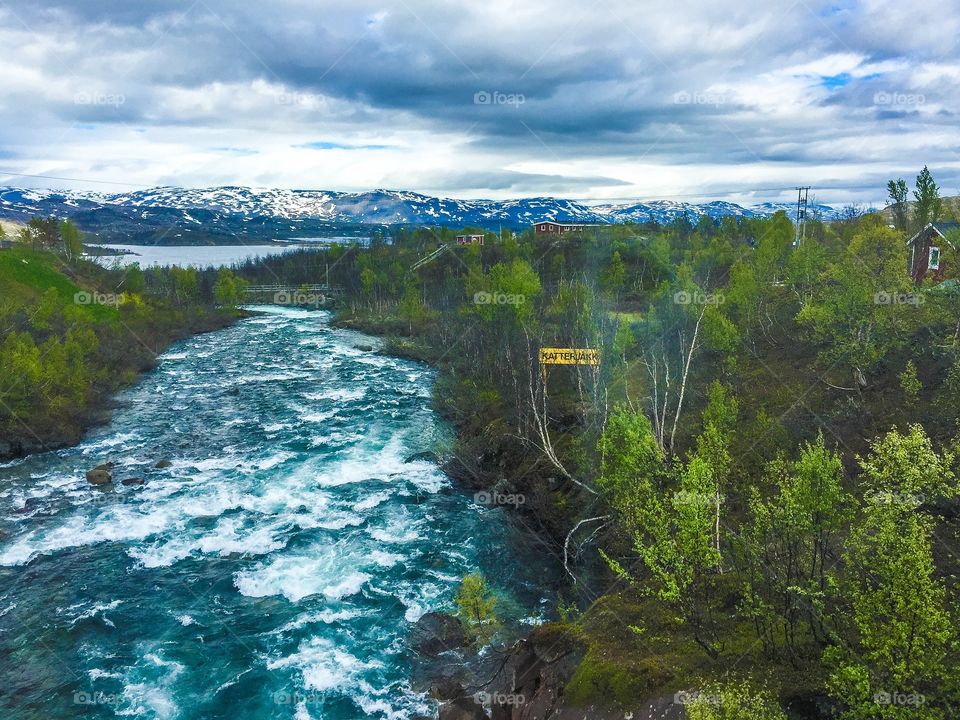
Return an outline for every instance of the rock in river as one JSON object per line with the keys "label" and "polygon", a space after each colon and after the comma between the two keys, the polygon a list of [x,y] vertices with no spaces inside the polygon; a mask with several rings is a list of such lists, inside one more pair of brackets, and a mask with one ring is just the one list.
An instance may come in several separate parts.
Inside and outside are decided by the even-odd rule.
{"label": "rock in river", "polygon": [[112,475],[110,469],[112,467],[112,463],[104,463],[86,472],[86,478],[89,483],[93,485],[104,485],[112,483]]}

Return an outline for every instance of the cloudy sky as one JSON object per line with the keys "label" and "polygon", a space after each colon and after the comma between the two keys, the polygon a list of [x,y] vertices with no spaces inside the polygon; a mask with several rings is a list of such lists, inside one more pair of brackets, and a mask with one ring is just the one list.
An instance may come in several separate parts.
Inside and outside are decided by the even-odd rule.
{"label": "cloudy sky", "polygon": [[[500,198],[541,195],[600,200],[655,199],[728,199],[744,202],[795,197],[794,185],[812,185],[815,198],[826,203],[882,202],[886,178],[912,177],[927,163],[947,194],[960,194],[960,13],[955,0],[908,3],[898,0],[483,0],[0,0],[0,184],[120,191],[142,185],[244,185],[345,190],[399,188],[446,196]],[[15,173],[84,180],[28,178]]]}

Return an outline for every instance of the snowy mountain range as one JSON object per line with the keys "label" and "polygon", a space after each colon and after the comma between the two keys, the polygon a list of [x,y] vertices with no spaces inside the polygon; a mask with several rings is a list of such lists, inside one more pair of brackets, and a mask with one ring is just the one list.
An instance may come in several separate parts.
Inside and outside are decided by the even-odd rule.
{"label": "snowy mountain range", "polygon": [[[765,216],[784,209],[791,218],[795,209],[792,204],[765,203],[749,207],[721,201],[700,204],[666,201],[590,205],[557,198],[541,197],[499,201],[439,198],[406,191],[383,190],[355,193],[313,190],[262,189],[230,186],[201,189],[162,187],[126,193],[111,194],[77,191],[50,191],[0,187],[0,218],[24,221],[33,216],[71,217],[81,229],[98,235],[105,242],[188,244],[228,243],[238,238],[289,240],[303,237],[368,236],[374,227],[393,225],[506,228],[520,229],[542,219],[599,224],[654,221],[663,224],[685,215],[694,223],[702,216]],[[811,206],[810,213],[832,220],[838,213],[828,205]]]}

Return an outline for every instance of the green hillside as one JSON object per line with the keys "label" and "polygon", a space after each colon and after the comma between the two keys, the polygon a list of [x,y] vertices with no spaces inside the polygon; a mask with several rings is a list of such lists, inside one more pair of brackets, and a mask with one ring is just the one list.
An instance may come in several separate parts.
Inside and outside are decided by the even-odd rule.
{"label": "green hillside", "polygon": [[156,357],[170,342],[193,332],[219,327],[230,321],[235,312],[215,309],[211,291],[203,298],[194,270],[109,270],[84,260],[68,262],[58,253],[19,247],[0,251],[0,458],[52,448],[75,442],[84,429],[109,417],[109,396],[155,362]]}

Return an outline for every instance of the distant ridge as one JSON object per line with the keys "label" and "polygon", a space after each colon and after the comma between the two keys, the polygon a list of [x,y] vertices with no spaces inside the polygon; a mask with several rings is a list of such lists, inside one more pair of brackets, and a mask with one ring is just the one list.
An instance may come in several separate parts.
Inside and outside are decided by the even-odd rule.
{"label": "distant ridge", "polygon": [[[369,234],[371,226],[396,225],[507,228],[520,229],[540,219],[591,223],[656,222],[667,223],[686,215],[693,223],[705,215],[715,218],[727,216],[768,216],[781,209],[793,216],[792,203],[764,203],[748,207],[722,201],[695,203],[663,201],[591,205],[559,198],[539,197],[500,201],[439,198],[413,192],[381,189],[356,193],[315,190],[290,190],[226,186],[202,189],[160,187],[123,193],[34,190],[0,186],[0,218],[23,221],[34,215],[70,217],[85,231],[98,234],[104,241],[161,242],[168,244],[221,243],[233,238],[292,239],[305,236],[352,235]],[[828,205],[817,205],[809,211],[825,219],[835,219],[839,213]]]}

